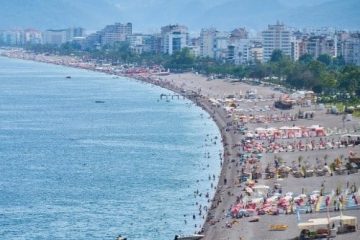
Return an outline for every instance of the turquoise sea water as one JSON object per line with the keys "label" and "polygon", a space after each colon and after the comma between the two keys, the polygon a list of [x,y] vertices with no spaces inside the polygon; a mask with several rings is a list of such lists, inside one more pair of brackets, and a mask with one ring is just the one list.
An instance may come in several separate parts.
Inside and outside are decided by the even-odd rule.
{"label": "turquoise sea water", "polygon": [[[220,168],[219,154],[222,150],[219,133],[214,122],[209,119],[207,114],[187,100],[159,101],[159,95],[169,91],[136,81],[83,70],[32,62],[0,58],[0,239],[114,239],[119,233],[131,239],[172,239],[176,233],[192,233],[204,220],[198,216],[198,204],[206,204],[205,192],[211,192],[209,175],[218,175]],[[193,196],[196,189],[203,193],[202,197]],[[219,137],[216,145],[209,143],[215,136]],[[192,214],[197,214],[194,221]]]}

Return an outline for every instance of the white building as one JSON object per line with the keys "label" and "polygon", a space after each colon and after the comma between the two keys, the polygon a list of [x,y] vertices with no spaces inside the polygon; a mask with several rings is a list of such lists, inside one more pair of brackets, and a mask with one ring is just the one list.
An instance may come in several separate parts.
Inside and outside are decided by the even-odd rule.
{"label": "white building", "polygon": [[[230,43],[230,34],[227,32],[222,32],[218,31],[214,28],[211,28],[207,29],[202,29],[200,36],[200,56],[203,57],[215,58],[216,59],[225,61],[228,57],[228,48]],[[230,47],[232,51],[233,49],[232,48]]]}
{"label": "white building", "polygon": [[250,47],[248,63],[262,63],[263,61],[263,48],[262,43],[257,41],[253,41]]}
{"label": "white building", "polygon": [[25,30],[24,31],[24,42],[28,44],[39,44],[43,43],[42,33],[40,31],[33,29],[27,29]]}
{"label": "white building", "polygon": [[138,33],[138,34],[127,35],[127,41],[132,51],[138,54],[141,54],[145,52],[156,52],[155,46],[156,40],[155,42],[156,38],[154,35],[143,34]]}
{"label": "white building", "polygon": [[132,34],[132,23],[128,23],[124,24],[120,23],[116,23],[112,25],[107,25],[104,29],[100,31],[101,41],[101,45],[105,45],[109,44],[111,45],[115,43],[116,42],[121,42],[126,41],[127,36]]}
{"label": "white building", "polygon": [[302,54],[301,52],[302,40],[295,37],[291,37],[291,57],[293,61],[298,61],[299,59]]}
{"label": "white building", "polygon": [[360,66],[360,38],[358,37],[352,37],[344,42],[343,47],[343,56],[346,64],[352,64]]}
{"label": "white building", "polygon": [[269,25],[267,30],[263,31],[262,34],[264,53],[263,57],[265,62],[269,61],[274,50],[279,49],[277,50],[281,50],[284,55],[292,56],[291,55],[291,50],[290,37],[291,35],[289,30],[287,30],[283,24],[278,23],[275,25]]}
{"label": "white building", "polygon": [[231,42],[228,46],[228,52],[227,61],[230,63],[236,64],[236,65],[248,63],[250,55],[250,45],[251,43],[249,39],[236,39],[231,41]]}
{"label": "white building", "polygon": [[0,32],[0,42],[1,44],[10,45],[20,45],[24,43],[24,35],[22,31],[16,30],[8,30]]}
{"label": "white building", "polygon": [[259,62],[260,64],[263,60],[263,50],[261,42],[251,39],[235,39],[237,40],[232,40],[228,47],[228,56],[227,61],[230,63],[238,65],[245,64],[251,64]]}
{"label": "white building", "polygon": [[225,32],[217,32],[217,33],[214,44],[214,49],[215,59],[224,61],[227,59],[229,42],[229,33]]}
{"label": "white building", "polygon": [[190,46],[187,48],[189,48],[191,55],[195,57],[199,57],[200,55],[200,46]]}
{"label": "white building", "polygon": [[47,44],[51,44],[60,45],[69,41],[70,41],[70,35],[68,29],[58,29],[60,30],[49,29],[44,32],[44,43]]}
{"label": "white building", "polygon": [[171,25],[165,26],[161,28],[161,45],[162,51],[163,53],[171,55],[176,52],[180,51],[184,48],[188,46],[189,38],[188,28],[184,26],[179,25],[175,24],[177,25]]}
{"label": "white building", "polygon": [[306,53],[312,55],[315,59],[319,57],[320,55],[325,54],[326,54],[332,57],[336,57],[337,55],[337,41],[336,37],[333,37],[321,35],[322,36],[312,36],[303,39]]}
{"label": "white building", "polygon": [[215,56],[215,42],[217,34],[217,30],[215,28],[212,28],[208,29],[202,29],[200,35],[200,55],[201,57],[205,57],[214,58]]}

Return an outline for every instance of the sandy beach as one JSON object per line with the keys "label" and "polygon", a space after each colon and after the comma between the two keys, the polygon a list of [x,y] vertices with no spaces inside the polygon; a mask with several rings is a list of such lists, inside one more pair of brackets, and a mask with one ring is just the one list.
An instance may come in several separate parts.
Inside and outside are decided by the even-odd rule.
{"label": "sandy beach", "polygon": [[[326,166],[338,158],[343,163],[350,153],[360,153],[359,145],[351,144],[344,146],[341,142],[346,134],[356,135],[360,129],[359,119],[344,120],[343,115],[328,114],[326,110],[314,104],[306,107],[297,105],[291,110],[280,110],[273,107],[275,99],[279,98],[283,93],[263,84],[253,85],[230,79],[209,79],[205,76],[194,73],[160,75],[153,72],[137,73],[124,73],[117,72],[107,66],[99,66],[95,64],[83,63],[70,57],[50,57],[11,53],[6,56],[75,67],[132,77],[170,90],[191,100],[210,114],[221,131],[225,154],[221,157],[222,169],[219,175],[216,193],[206,216],[202,234],[206,240],[285,239],[293,239],[299,236],[300,232],[297,224],[313,218],[328,218],[326,211],[314,210],[308,213],[280,212],[276,214],[266,214],[259,216],[259,222],[249,222],[249,218],[245,217],[236,219],[230,214],[234,205],[251,200],[254,195],[248,192],[247,187],[252,188],[254,184],[268,186],[270,194],[265,194],[264,198],[272,197],[274,193],[279,193],[277,200],[285,193],[304,194],[309,196],[312,192],[321,190],[325,193],[331,193],[338,189],[347,194],[353,185],[358,188],[360,184],[360,178],[359,173],[326,173],[322,176],[295,177],[291,174],[287,177],[276,176],[266,179],[265,174],[267,168],[276,166],[309,165],[313,166],[321,164]],[[324,128],[327,134],[323,136],[313,136],[306,138],[257,139],[249,140],[244,132],[239,131],[239,125],[246,126],[248,134],[258,128],[280,128],[284,126],[310,128],[315,125]],[[234,120],[234,114],[229,113],[229,102],[225,101],[229,95],[233,98],[242,100],[236,102],[235,108],[245,116],[253,118],[261,115],[269,118],[275,115],[281,116],[281,120],[277,121],[250,122],[235,124],[239,119]],[[246,144],[257,145],[261,147],[260,158],[252,163],[250,158],[240,161],[241,156],[245,154],[251,155],[254,153],[244,151]],[[258,179],[249,179],[245,181],[240,181],[244,172],[255,167],[263,174]],[[341,211],[345,215],[360,217],[359,206]],[[313,113],[313,118],[295,118],[290,120],[290,116],[296,116],[300,111],[308,111]],[[358,232],[337,235],[336,239],[358,239]],[[283,231],[269,231],[269,226],[275,224],[287,225],[287,229]],[[252,99],[245,99],[244,95],[250,91],[256,93],[256,97]],[[334,211],[332,204],[330,209],[330,217],[339,216],[340,211]],[[315,207],[322,197],[318,196],[311,206]],[[285,149],[272,147],[276,145],[295,147]],[[223,100],[216,105],[212,99]],[[261,203],[255,208],[259,208],[265,203]]]}
{"label": "sandy beach", "polygon": [[[228,210],[236,201],[236,197],[244,193],[245,183],[240,184],[238,180],[240,165],[237,164],[238,155],[242,150],[234,146],[244,137],[237,132],[225,130],[229,119],[226,112],[222,109],[204,104],[204,108],[209,112],[213,112],[213,117],[222,132],[225,152],[223,168],[220,177],[216,195],[213,201],[213,207],[209,212],[205,228],[205,239],[292,239],[299,236],[300,231],[297,227],[297,215],[262,216],[259,222],[252,223],[245,219],[238,220],[230,227],[225,226],[227,222],[232,222],[229,218],[225,217]],[[275,94],[275,99],[282,94],[268,87],[250,85],[229,80],[209,80],[203,76],[187,73],[168,76],[162,79],[182,87],[187,90],[194,89],[201,89],[201,93],[208,98],[221,98],[231,95],[239,96],[249,90],[256,90],[258,95],[266,99]],[[284,192],[310,192],[320,189],[323,182],[326,191],[330,191],[338,187],[345,188],[347,184],[355,183],[359,187],[360,181],[359,174],[346,175],[305,178],[295,178],[291,176],[285,179],[259,179],[257,183],[272,186],[276,183],[280,183]],[[282,122],[247,124],[249,129],[268,126],[279,127],[285,125],[309,126],[319,124],[331,128],[343,129],[344,133],[359,128],[359,120],[354,120],[343,123],[342,116],[328,114],[323,110],[315,110],[317,106],[311,106],[312,110],[316,111],[314,119],[300,119],[289,122]],[[297,160],[299,156],[314,164],[316,158],[321,159],[325,157],[332,160],[341,155],[348,156],[350,151],[359,152],[359,147],[342,148],[312,151],[295,152],[266,153],[261,160],[261,165],[263,169],[274,161],[274,156],[280,157],[289,163]],[[246,102],[239,104],[237,108],[259,108],[273,104],[273,100],[258,102]],[[286,224],[290,227],[285,231],[269,231],[269,224]],[[326,217],[325,213],[301,214],[301,222],[306,221],[311,218]],[[339,235],[336,239],[356,239],[357,233]],[[344,214],[360,217],[360,210],[345,211]],[[296,106],[286,113],[297,113],[301,107]],[[338,216],[339,212],[332,212],[330,216]],[[273,113],[283,111],[272,109]],[[227,185],[223,184],[226,177]],[[340,134],[333,137],[338,138]]]}

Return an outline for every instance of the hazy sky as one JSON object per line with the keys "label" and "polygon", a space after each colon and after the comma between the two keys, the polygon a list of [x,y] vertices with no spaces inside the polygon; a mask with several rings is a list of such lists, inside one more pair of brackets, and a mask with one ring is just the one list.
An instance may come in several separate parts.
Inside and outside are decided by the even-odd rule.
{"label": "hazy sky", "polygon": [[[160,1],[171,3],[176,3],[177,1],[177,4],[181,3],[186,4],[191,2],[195,2],[195,0],[165,0],[167,1],[161,0],[109,0],[109,1],[114,3],[121,9],[125,9],[129,7],[141,6],[142,7],[150,7],[155,3],[162,2]],[[308,6],[320,4],[326,2],[333,1],[331,0],[277,0],[280,2],[285,5],[295,7],[306,5]],[[223,3],[230,1],[228,0],[198,0],[196,1],[201,2],[210,7],[222,4]]]}
{"label": "hazy sky", "polygon": [[[330,0],[280,0],[278,1],[286,5],[291,6],[298,7],[296,6],[306,5],[310,5],[308,6],[320,4],[322,3],[332,1]],[[343,0],[345,1],[347,0]]]}

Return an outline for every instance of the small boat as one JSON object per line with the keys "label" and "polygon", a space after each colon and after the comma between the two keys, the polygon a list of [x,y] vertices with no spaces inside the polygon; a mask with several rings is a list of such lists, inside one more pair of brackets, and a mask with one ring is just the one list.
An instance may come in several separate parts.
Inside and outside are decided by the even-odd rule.
{"label": "small boat", "polygon": [[98,100],[96,101],[94,102],[96,103],[105,103],[105,101]]}
{"label": "small boat", "polygon": [[271,225],[270,227],[270,231],[283,231],[287,229],[288,227],[288,225],[281,224],[277,224],[275,225]]}
{"label": "small boat", "polygon": [[71,79],[71,76],[66,76],[67,79]]}
{"label": "small boat", "polygon": [[203,235],[193,234],[195,235],[191,235],[183,236],[175,235],[175,236],[174,240],[198,240],[204,237],[204,235]]}
{"label": "small boat", "polygon": [[117,240],[127,240],[127,238],[126,237],[122,237],[120,234],[116,239]]}
{"label": "small boat", "polygon": [[166,76],[170,75],[170,71],[169,70],[167,71],[161,71],[156,74],[159,76]]}

